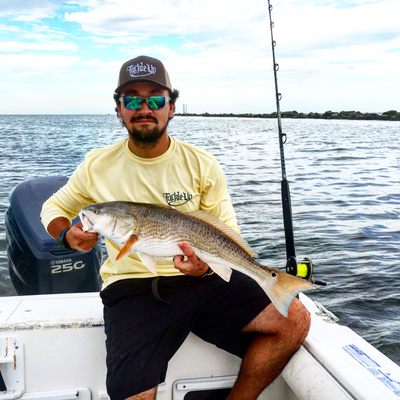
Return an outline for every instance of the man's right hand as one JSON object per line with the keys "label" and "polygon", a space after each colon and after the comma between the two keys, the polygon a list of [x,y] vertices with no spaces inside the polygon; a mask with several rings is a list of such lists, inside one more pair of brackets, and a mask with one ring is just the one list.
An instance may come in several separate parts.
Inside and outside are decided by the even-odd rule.
{"label": "man's right hand", "polygon": [[83,223],[79,222],[72,226],[67,232],[65,238],[66,241],[71,248],[83,252],[89,252],[96,245],[98,238],[98,233],[88,232],[84,232],[82,229]]}
{"label": "man's right hand", "polygon": [[[74,249],[79,251],[86,252],[90,251],[96,244],[98,239],[98,234],[91,232],[84,232],[82,229],[83,223],[79,222],[68,229],[64,238],[70,248]],[[48,232],[57,240],[62,230],[70,226],[70,220],[64,217],[57,217],[50,222],[47,228]]]}

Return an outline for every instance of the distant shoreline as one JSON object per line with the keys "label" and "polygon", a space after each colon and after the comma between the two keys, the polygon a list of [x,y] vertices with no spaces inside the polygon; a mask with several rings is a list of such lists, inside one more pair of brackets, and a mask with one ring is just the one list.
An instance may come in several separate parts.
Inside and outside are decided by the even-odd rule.
{"label": "distant shoreline", "polygon": [[[371,120],[394,121],[400,121],[400,112],[393,110],[380,113],[364,113],[357,111],[343,111],[337,112],[327,111],[323,113],[319,113],[315,112],[305,113],[294,111],[281,111],[281,118],[302,119],[315,119],[338,120]],[[219,117],[254,118],[265,118],[276,119],[277,113],[224,113],[183,113],[175,112],[174,116],[187,117]],[[116,114],[106,113],[57,113],[53,114],[39,113],[30,114],[22,113],[0,113],[0,117],[17,116],[72,116],[70,117],[87,115],[88,116],[96,116],[105,115],[110,116]]]}
{"label": "distant shoreline", "polygon": [[[306,119],[323,119],[346,120],[375,120],[396,121],[400,121],[400,113],[395,110],[391,110],[381,113],[363,113],[359,111],[341,111],[339,112],[327,111],[323,113],[319,113],[315,112],[305,113],[294,111],[281,111],[281,118]],[[255,114],[251,113],[233,114],[235,113],[222,113],[218,114],[205,112],[200,114],[194,113],[175,113],[176,116],[191,117],[195,116],[202,117],[227,117],[250,118],[277,118],[277,113],[275,112],[269,114],[265,113],[262,114],[258,113]]]}

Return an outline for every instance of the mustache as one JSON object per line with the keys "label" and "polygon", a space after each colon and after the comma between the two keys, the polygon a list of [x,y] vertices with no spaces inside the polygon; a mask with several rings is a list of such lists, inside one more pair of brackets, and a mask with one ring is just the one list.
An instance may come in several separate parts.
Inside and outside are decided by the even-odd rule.
{"label": "mustache", "polygon": [[153,121],[157,123],[158,123],[158,121],[155,117],[150,114],[146,115],[140,115],[136,116],[131,119],[131,122],[136,122],[144,119]]}

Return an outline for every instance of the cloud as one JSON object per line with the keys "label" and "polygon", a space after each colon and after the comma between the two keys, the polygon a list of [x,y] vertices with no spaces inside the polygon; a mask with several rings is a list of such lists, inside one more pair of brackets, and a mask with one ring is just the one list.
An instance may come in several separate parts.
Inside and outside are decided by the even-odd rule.
{"label": "cloud", "polygon": [[41,54],[36,54],[31,52],[15,54],[12,58],[7,54],[0,54],[0,71],[7,74],[7,80],[18,78],[29,78],[46,76],[46,79],[56,76],[71,76],[71,69],[79,65],[79,57],[75,56],[70,56],[49,54],[45,55]]}
{"label": "cloud", "polygon": [[341,1],[323,3],[317,2],[309,2],[300,7],[293,7],[293,1],[283,2],[277,7],[274,17],[281,18],[276,22],[277,39],[284,46],[288,48],[284,51],[290,51],[289,47],[305,51],[309,49],[327,49],[340,46],[344,47],[362,42],[384,41],[400,35],[400,27],[397,16],[400,11],[400,3],[397,0],[359,1],[350,8],[344,8]]}
{"label": "cloud", "polygon": [[24,22],[31,22],[48,18],[53,18],[60,3],[56,0],[52,1],[48,0],[2,0],[0,4],[0,17],[7,17],[15,21]]}
{"label": "cloud", "polygon": [[8,41],[6,42],[0,42],[0,52],[11,53],[20,53],[28,51],[38,51],[53,52],[74,51],[78,49],[78,48],[75,44],[70,42],[56,41],[47,41],[42,43],[34,42]]}
{"label": "cloud", "polygon": [[[114,88],[119,66],[129,58],[141,54],[148,54],[162,59],[170,73],[174,86],[181,90],[180,102],[188,104],[191,111],[202,112],[271,112],[274,108],[271,53],[266,3],[255,0],[236,2],[225,0],[153,0],[151,5],[140,0],[70,0],[61,2],[57,0],[5,0],[0,3],[0,68],[3,75],[1,83],[7,85],[9,77],[18,78],[21,85],[35,92],[40,79],[42,87],[49,91],[63,79],[63,90],[73,97],[75,92],[87,100],[80,103],[84,109],[90,102],[90,96],[95,93],[98,112],[110,111],[109,93]],[[300,111],[322,111],[339,108],[344,103],[356,110],[358,104],[363,105],[362,111],[377,111],[386,109],[384,104],[397,104],[394,87],[399,86],[397,67],[400,63],[400,26],[397,21],[400,10],[400,1],[393,0],[273,0],[273,13],[277,60],[280,65],[278,76],[281,90],[284,94],[283,109],[296,109]],[[50,99],[52,95],[45,95],[43,88],[43,97]],[[104,89],[104,96],[100,95],[100,88]],[[378,97],[381,105],[376,109]]]}
{"label": "cloud", "polygon": [[21,32],[19,31],[21,30],[17,27],[4,24],[0,24],[0,34],[2,34],[7,33],[5,34],[14,33],[12,34]]}
{"label": "cloud", "polygon": [[152,0],[151,7],[143,1],[121,0],[117,2],[109,0],[94,2],[83,11],[65,13],[65,21],[79,23],[84,31],[97,35],[116,36],[128,34],[143,34],[155,36],[162,35],[192,35],[211,36],[217,33],[228,33],[248,36],[249,28],[248,22],[261,15],[256,11],[263,11],[263,7],[253,0],[249,4],[237,3],[232,8],[232,2],[225,0],[216,1],[212,0]]}

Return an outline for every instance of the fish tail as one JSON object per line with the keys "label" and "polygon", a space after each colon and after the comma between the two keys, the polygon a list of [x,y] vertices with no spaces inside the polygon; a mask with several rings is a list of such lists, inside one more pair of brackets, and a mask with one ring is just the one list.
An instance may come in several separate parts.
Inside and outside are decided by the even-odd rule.
{"label": "fish tail", "polygon": [[272,280],[268,279],[262,282],[261,285],[273,304],[282,315],[286,317],[288,316],[288,310],[292,302],[299,292],[315,289],[316,286],[312,283],[302,278],[299,278],[282,271],[272,270]]}

